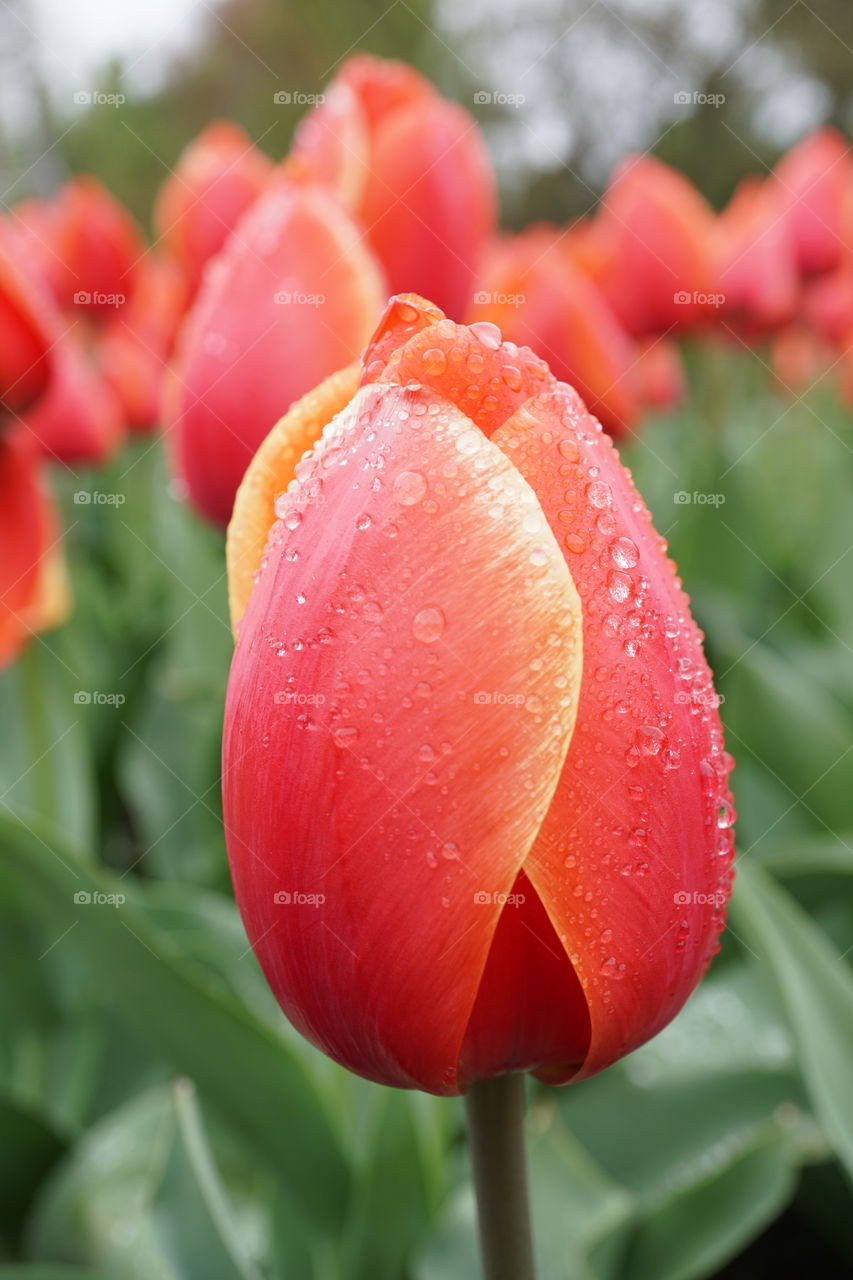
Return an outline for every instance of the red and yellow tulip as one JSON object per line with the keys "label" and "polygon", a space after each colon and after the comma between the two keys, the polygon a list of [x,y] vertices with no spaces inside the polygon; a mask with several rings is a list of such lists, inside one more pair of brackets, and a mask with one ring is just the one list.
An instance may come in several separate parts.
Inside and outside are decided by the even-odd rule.
{"label": "red and yellow tulip", "polygon": [[732,812],[717,701],[695,623],[662,541],[608,438],[577,395],[529,350],[506,341],[490,322],[460,327],[419,297],[394,298],[361,361],[336,374],[290,410],[259,448],[238,494],[227,543],[232,609],[239,635],[228,690],[223,757],[225,824],[236,895],[251,942],[275,994],[295,1026],[339,1062],[370,1079],[445,1095],[465,1091],[473,1081],[521,1069],[555,1084],[590,1076],[646,1040],[673,1017],[698,982],[717,946],[731,879]]}

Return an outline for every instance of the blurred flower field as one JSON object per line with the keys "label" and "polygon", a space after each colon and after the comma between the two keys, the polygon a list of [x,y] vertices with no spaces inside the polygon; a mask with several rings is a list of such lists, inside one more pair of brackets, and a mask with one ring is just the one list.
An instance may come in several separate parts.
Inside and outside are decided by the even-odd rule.
{"label": "blurred flower field", "polygon": [[[356,200],[350,135],[338,154],[340,99],[330,94],[284,165],[274,165],[225,124],[210,131],[159,195],[155,250],[103,186],[79,178],[52,199],[24,204],[0,238],[4,391],[3,660],[0,682],[0,851],[3,1042],[0,1048],[0,1280],[465,1280],[477,1274],[475,1217],[460,1100],[376,1086],[331,1062],[290,1027],[262,976],[234,902],[223,831],[220,761],[225,694],[233,650],[223,529],[247,461],[287,405],[359,354],[391,293],[432,290],[452,318],[499,328],[577,386],[612,436],[679,569],[715,676],[737,811],[736,879],[720,953],[686,1006],[659,1035],[595,1077],[559,1090],[529,1081],[527,1126],[537,1259],[541,1280],[755,1280],[810,1268],[829,1280],[853,1272],[849,1182],[853,1172],[853,815],[853,449],[849,211],[853,164],[841,135],[821,131],[717,215],[677,172],[646,156],[616,173],[596,214],[573,225],[497,235],[486,152],[456,106],[406,78],[405,90],[449,137],[423,161],[416,128],[381,169],[383,140],[373,118],[369,170],[383,180]],[[416,178],[391,191],[406,149],[423,171],[447,166],[448,206]]]}

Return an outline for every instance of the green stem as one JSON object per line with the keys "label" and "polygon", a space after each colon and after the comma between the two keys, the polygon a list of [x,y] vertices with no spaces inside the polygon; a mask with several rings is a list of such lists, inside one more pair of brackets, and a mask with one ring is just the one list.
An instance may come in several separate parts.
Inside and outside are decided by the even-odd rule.
{"label": "green stem", "polygon": [[523,1074],[514,1074],[474,1083],[466,1097],[468,1132],[478,1209],[479,1229],[484,1280],[535,1280],[528,1197],[524,1135],[525,1092]]}
{"label": "green stem", "polygon": [[51,740],[48,723],[48,700],[45,688],[45,673],[38,639],[33,639],[18,660],[24,709],[24,719],[29,737],[31,757],[33,808],[41,817],[50,818],[54,813],[54,798],[48,766],[44,762],[50,750]]}

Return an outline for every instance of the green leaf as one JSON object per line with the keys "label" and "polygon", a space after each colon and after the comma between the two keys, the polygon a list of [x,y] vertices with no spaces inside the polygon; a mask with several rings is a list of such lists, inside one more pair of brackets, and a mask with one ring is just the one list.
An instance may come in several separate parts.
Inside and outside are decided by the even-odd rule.
{"label": "green leaf", "polygon": [[44,1118],[23,1107],[10,1098],[0,1096],[0,1235],[11,1245],[16,1244],[27,1218],[32,1201],[40,1185],[65,1150],[66,1142]]}
{"label": "green leaf", "polygon": [[55,932],[56,945],[78,954],[97,978],[116,1013],[148,1046],[154,1046],[177,1071],[190,1076],[270,1166],[279,1171],[306,1212],[318,1223],[330,1228],[341,1221],[347,1195],[348,1167],[305,1063],[292,1048],[245,1008],[208,984],[167,935],[153,926],[143,910],[129,903],[118,906],[75,902],[75,895],[127,893],[129,883],[93,873],[73,851],[45,829],[33,830],[0,814],[0,845],[6,865],[18,888]]}
{"label": "green leaf", "polygon": [[754,862],[741,862],[731,907],[737,929],[776,982],[795,1038],[803,1075],[818,1118],[830,1143],[853,1176],[853,1108],[850,1104],[853,1069],[853,973],[795,901]]}
{"label": "green leaf", "polygon": [[173,1085],[172,1092],[176,1125],[176,1138],[152,1212],[156,1232],[166,1253],[184,1280],[193,1280],[201,1276],[215,1276],[217,1280],[260,1280],[260,1272],[246,1255],[209,1149],[193,1089],[190,1081],[180,1080]]}
{"label": "green leaf", "polygon": [[621,1274],[622,1280],[688,1280],[709,1275],[744,1246],[780,1211],[794,1191],[796,1161],[789,1157],[785,1135],[775,1126],[770,1127],[724,1164],[723,1172],[714,1172],[690,1186],[688,1192],[663,1200],[655,1212],[646,1214],[633,1240]]}
{"label": "green leaf", "polygon": [[88,690],[81,691],[78,674],[60,656],[61,643],[56,636],[34,640],[17,662],[0,675],[0,723],[16,729],[0,735],[0,809],[11,809],[26,820],[33,815],[60,827],[84,849],[92,848],[94,827],[94,780],[87,738],[81,714],[87,710],[74,699],[88,695]]}

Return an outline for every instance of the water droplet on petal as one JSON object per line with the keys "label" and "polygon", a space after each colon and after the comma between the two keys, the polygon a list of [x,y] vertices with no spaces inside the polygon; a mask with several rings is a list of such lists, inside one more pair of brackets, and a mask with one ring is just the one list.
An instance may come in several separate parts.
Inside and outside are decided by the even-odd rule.
{"label": "water droplet on petal", "polygon": [[429,606],[420,610],[413,619],[412,631],[415,639],[427,644],[434,643],[441,635],[445,626],[445,617],[441,609],[436,606]]}

